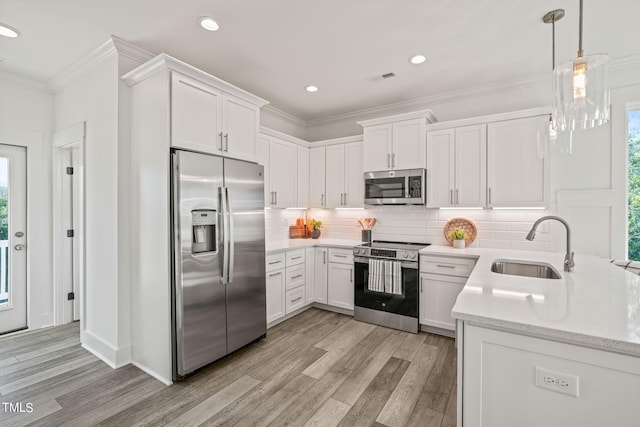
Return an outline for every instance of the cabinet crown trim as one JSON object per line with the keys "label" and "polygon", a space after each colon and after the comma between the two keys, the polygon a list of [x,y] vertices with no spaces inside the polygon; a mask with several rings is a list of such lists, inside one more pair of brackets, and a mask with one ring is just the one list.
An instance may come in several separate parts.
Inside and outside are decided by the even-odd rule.
{"label": "cabinet crown trim", "polygon": [[162,53],[153,58],[147,62],[125,74],[121,79],[130,86],[133,86],[141,81],[162,70],[175,71],[208,85],[212,86],[222,91],[251,103],[260,107],[269,103],[263,99],[225,81],[166,54]]}
{"label": "cabinet crown trim", "polygon": [[479,125],[494,122],[504,121],[546,115],[551,114],[551,107],[540,107],[531,109],[521,110],[495,114],[462,119],[440,122],[431,124],[427,124],[427,131],[440,130],[475,125]]}
{"label": "cabinet crown trim", "polygon": [[356,122],[363,127],[385,124],[406,120],[416,119],[421,118],[425,118],[426,124],[438,122],[431,109],[423,110],[387,116],[368,120],[360,121]]}

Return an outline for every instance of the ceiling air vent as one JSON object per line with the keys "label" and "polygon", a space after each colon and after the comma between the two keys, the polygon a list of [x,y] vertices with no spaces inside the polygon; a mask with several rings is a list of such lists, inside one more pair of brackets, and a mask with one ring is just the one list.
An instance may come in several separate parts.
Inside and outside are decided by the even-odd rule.
{"label": "ceiling air vent", "polygon": [[397,74],[394,72],[388,72],[383,74],[374,76],[367,79],[371,82],[375,82],[397,77]]}

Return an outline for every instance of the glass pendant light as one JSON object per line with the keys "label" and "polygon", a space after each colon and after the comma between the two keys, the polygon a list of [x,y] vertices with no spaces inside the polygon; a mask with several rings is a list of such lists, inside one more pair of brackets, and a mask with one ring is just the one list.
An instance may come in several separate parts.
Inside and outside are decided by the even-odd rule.
{"label": "glass pendant light", "polygon": [[[568,155],[572,154],[572,132],[569,130],[563,131],[554,129],[553,115],[549,115],[548,119],[544,118],[540,120],[538,131],[538,157],[541,159],[547,156]],[[545,14],[542,19],[544,23],[548,23],[552,24],[552,70],[555,70],[555,23],[564,17],[565,13],[564,9],[556,9]]]}
{"label": "glass pendant light", "polygon": [[609,59],[608,55],[600,54],[584,56],[582,46],[583,0],[580,0],[579,17],[579,44],[578,55],[576,59],[562,64],[554,68],[553,77],[553,127],[558,131],[572,131],[576,129],[589,129],[609,122],[610,106],[610,97],[608,83],[608,69]]}

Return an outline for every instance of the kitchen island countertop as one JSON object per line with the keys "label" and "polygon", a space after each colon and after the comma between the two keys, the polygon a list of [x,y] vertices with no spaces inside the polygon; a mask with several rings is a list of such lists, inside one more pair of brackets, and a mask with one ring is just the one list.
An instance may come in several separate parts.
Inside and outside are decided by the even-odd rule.
{"label": "kitchen island countertop", "polygon": [[[420,251],[420,255],[439,255],[473,257],[478,260],[452,310],[453,317],[473,324],[636,356],[640,356],[640,277],[632,274],[602,258],[579,254],[575,256],[575,267],[573,272],[563,272],[564,253],[557,253],[479,248],[455,249],[451,247],[433,245]],[[545,262],[550,264],[561,274],[561,279],[543,279],[493,273],[490,265],[496,259],[507,259]]]}

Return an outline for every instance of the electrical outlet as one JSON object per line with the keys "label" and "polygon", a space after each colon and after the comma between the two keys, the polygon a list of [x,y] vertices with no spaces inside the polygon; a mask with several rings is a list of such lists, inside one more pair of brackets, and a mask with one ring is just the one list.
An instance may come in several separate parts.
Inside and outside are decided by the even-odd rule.
{"label": "electrical outlet", "polygon": [[536,367],[536,386],[542,388],[576,397],[579,397],[579,378],[578,376],[552,371],[544,368]]}

